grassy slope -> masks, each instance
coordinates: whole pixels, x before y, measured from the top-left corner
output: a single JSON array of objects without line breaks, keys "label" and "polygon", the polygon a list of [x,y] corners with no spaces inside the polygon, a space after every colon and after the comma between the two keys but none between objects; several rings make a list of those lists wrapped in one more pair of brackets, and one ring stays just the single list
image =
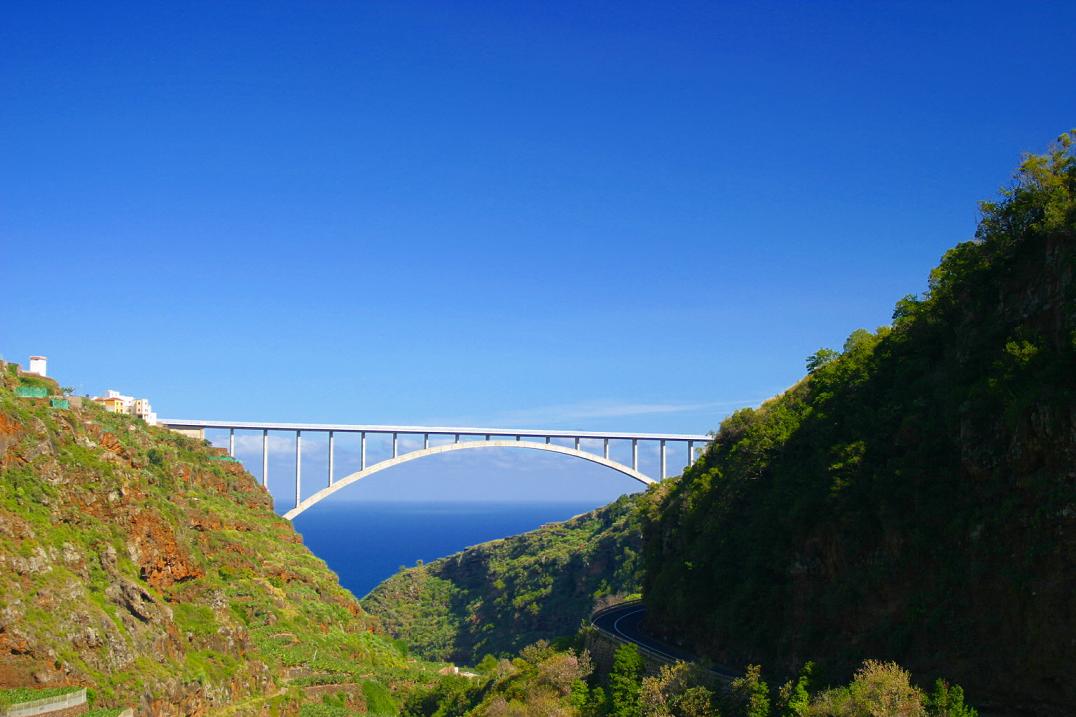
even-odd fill
[{"label": "grassy slope", "polygon": [[580,623],[603,597],[637,592],[639,588],[640,524],[636,509],[638,497],[625,496],[610,505],[562,523],[549,524],[531,532],[475,546],[429,564],[403,570],[378,586],[363,601],[364,608],[380,618],[388,632],[407,641],[416,653],[432,659],[447,659],[472,665],[486,653],[505,655],[537,640],[575,633]]},{"label": "grassy slope", "polygon": [[238,463],[223,461],[202,443],[91,406],[69,411],[49,409],[46,401],[14,397],[17,376],[5,371],[0,396],[0,687],[69,684],[89,685],[100,705],[137,705],[156,714],[189,714],[243,700],[254,710],[268,694],[281,707],[300,701],[302,690],[285,678],[308,672],[320,673],[305,681],[348,683],[372,679],[399,687],[431,668],[401,656],[322,562],[303,546],[289,523],[273,514],[270,497]]},{"label": "grassy slope", "polygon": [[978,240],[953,248],[933,273],[928,296],[899,302],[892,329],[854,333],[837,360],[820,360],[806,380],[761,408],[737,413],[724,422],[711,451],[675,484],[662,486],[662,503],[652,514],[646,536],[646,597],[656,626],[688,639],[695,649],[736,665],[751,660],[792,670],[805,659],[819,660],[839,675],[864,657],[897,659],[921,676],[944,673],[1002,704],[1076,704],[1072,667],[1076,662],[1076,608],[1072,581],[1076,568],[1076,167],[1069,149],[1025,163],[1017,190],[986,209]]}]

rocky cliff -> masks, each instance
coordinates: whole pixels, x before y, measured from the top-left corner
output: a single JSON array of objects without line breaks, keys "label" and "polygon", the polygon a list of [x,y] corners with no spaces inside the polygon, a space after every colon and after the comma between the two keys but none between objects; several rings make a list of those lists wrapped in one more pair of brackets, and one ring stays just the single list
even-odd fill
[{"label": "rocky cliff", "polygon": [[324,564],[306,549],[290,524],[273,513],[270,497],[240,465],[202,443],[89,404],[67,410],[50,406],[49,400],[16,397],[12,389],[29,380],[59,391],[49,380],[25,378],[7,369],[0,384],[0,687],[88,685],[97,706],[132,705],[144,714],[201,715],[226,705],[243,705],[246,711],[293,711],[317,689],[311,683],[338,685],[353,709],[364,709],[367,694],[383,693],[380,683],[396,685],[422,676],[425,667],[401,655]]}]

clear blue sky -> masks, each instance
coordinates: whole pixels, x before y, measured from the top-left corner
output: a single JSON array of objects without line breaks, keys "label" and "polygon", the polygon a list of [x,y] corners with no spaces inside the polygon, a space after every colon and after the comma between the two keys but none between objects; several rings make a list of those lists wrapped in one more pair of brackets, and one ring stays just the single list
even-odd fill
[{"label": "clear blue sky", "polygon": [[[189,3],[153,8],[141,3],[22,3],[6,7],[0,26],[0,351],[9,360],[44,352],[53,374],[83,393],[112,388],[150,397],[162,416],[335,422],[508,424],[601,430],[708,431],[733,407],[757,403],[800,377],[805,356],[823,345],[839,346],[851,330],[885,324],[898,297],[919,290],[943,251],[975,230],[977,200],[994,194],[1025,150],[1038,150],[1076,122],[1076,3],[994,3]],[[633,487],[597,469],[560,462],[471,457],[405,469],[369,494],[537,497],[605,497]]]}]

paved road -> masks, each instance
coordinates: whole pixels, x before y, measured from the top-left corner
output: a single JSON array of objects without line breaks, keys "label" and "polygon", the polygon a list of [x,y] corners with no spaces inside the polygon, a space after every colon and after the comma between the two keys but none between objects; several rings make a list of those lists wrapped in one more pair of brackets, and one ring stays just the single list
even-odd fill
[{"label": "paved road", "polygon": [[[695,661],[697,657],[686,651],[666,644],[646,634],[642,625],[646,612],[646,607],[639,602],[630,602],[610,609],[596,616],[592,622],[597,629],[626,641],[633,643],[658,656],[670,661]],[[738,676],[734,671],[721,667],[715,667],[710,670],[724,679],[732,679]]]}]

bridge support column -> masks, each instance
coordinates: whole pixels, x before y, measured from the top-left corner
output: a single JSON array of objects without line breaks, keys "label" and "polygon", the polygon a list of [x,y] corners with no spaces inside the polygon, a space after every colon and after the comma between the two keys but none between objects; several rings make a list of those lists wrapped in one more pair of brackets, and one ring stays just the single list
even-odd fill
[{"label": "bridge support column", "polygon": [[638,471],[638,439],[634,438],[632,440],[632,469]]},{"label": "bridge support column", "polygon": [[580,450],[581,442],[581,441],[580,437],[575,437],[574,444],[575,450]]},{"label": "bridge support column", "polygon": [[687,441],[687,467],[692,466],[694,461],[693,448],[693,441]]},{"label": "bridge support column", "polygon": [[424,435],[423,442],[423,448],[424,450],[429,448],[429,442],[430,438],[429,433],[425,433]]},{"label": "bridge support column", "polygon": [[398,457],[398,434],[394,432],[392,435],[392,457],[394,458]]},{"label": "bridge support column", "polygon": [[296,456],[295,479],[295,507],[298,507],[301,502],[301,431],[296,431]]},{"label": "bridge support column", "polygon": [[605,438],[603,441],[603,454],[605,459],[608,460],[609,458],[609,438]]},{"label": "bridge support column", "polygon": [[263,451],[262,456],[262,481],[263,487],[268,488],[268,430],[263,428],[263,436],[262,447]]},{"label": "bridge support column", "polygon": [[329,430],[328,439],[328,485],[332,486],[333,482],[334,466],[334,432]]},{"label": "bridge support column", "polygon": [[547,436],[545,439],[545,443],[548,444],[552,443],[551,442],[551,437]]},{"label": "bridge support column", "polygon": [[517,442],[521,441],[522,437],[523,436],[517,435],[515,438],[515,439]]},{"label": "bridge support column", "polygon": [[364,470],[366,467],[366,432],[362,431],[360,434],[360,470]]},{"label": "bridge support column", "polygon": [[458,434],[454,434],[454,443],[458,444],[460,441],[460,434],[456,433]]},{"label": "bridge support column", "polygon": [[666,478],[666,442],[663,438],[660,442],[660,479],[663,480]]},{"label": "bridge support column", "polygon": [[229,430],[229,442],[228,453],[230,457],[235,457],[235,433],[234,428]]}]

